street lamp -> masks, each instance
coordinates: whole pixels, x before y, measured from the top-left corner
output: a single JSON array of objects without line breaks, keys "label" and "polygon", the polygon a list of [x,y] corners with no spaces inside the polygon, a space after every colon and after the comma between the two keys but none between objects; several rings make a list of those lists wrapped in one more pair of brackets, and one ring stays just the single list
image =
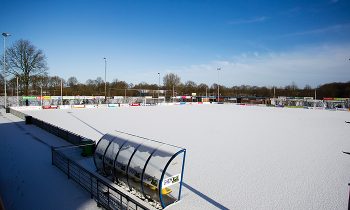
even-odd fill
[{"label": "street lamp", "polygon": [[43,106],[43,95],[42,86],[40,86],[41,94],[40,98],[41,102],[41,106]]},{"label": "street lamp", "polygon": [[63,107],[63,80],[61,77],[61,104]]},{"label": "street lamp", "polygon": [[5,33],[2,33],[4,41],[4,50],[3,65],[3,69],[4,85],[4,98],[5,96],[4,102],[4,106],[6,109],[7,105],[7,98],[6,81],[6,37],[11,36],[11,34],[7,33],[3,32]]},{"label": "street lamp", "polygon": [[105,104],[107,100],[107,94],[106,81],[106,72],[107,62],[106,58],[104,58],[105,64],[105,79],[104,77],[105,83]]},{"label": "street lamp", "polygon": [[222,68],[217,68],[218,75],[218,79],[217,90],[218,91],[217,102],[219,102],[219,73],[221,69]]},{"label": "street lamp", "polygon": [[16,79],[17,89],[16,93],[17,91],[17,106],[19,106],[19,79],[17,75]]},{"label": "street lamp", "polygon": [[159,99],[160,85],[160,73],[158,73],[158,101],[159,103]]},{"label": "street lamp", "polygon": [[314,97],[315,100],[317,100],[317,88],[315,88]]}]

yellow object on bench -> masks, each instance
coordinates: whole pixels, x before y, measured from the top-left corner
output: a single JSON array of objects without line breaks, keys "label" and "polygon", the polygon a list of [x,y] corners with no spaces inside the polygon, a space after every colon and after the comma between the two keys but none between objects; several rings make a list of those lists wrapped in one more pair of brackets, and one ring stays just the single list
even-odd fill
[{"label": "yellow object on bench", "polygon": [[162,189],[162,194],[165,195],[169,194],[173,191],[169,188],[166,187]]},{"label": "yellow object on bench", "polygon": [[[170,188],[166,187],[164,188],[162,188],[162,192],[160,192],[164,195],[170,194],[172,191]],[[154,190],[157,190],[157,187],[152,185],[146,184],[146,187],[147,185],[150,189]]]}]

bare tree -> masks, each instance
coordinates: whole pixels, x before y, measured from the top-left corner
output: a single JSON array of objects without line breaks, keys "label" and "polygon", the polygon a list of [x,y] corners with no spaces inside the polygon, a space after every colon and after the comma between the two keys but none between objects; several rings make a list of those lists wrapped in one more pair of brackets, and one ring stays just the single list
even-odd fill
[{"label": "bare tree", "polygon": [[195,93],[197,88],[197,84],[195,82],[191,81],[187,81],[185,84],[184,88],[185,88],[186,93],[190,95],[190,94]]},{"label": "bare tree", "polygon": [[73,87],[79,84],[79,83],[76,77],[72,76],[73,77],[69,77],[67,81],[68,86]]},{"label": "bare tree", "polygon": [[168,73],[170,74],[166,74],[163,78],[163,82],[164,86],[168,89],[172,89],[174,85],[175,87],[180,85],[181,81],[180,77],[177,75],[173,73]]},{"label": "bare tree", "polygon": [[306,84],[304,88],[304,90],[311,90],[312,89],[310,85],[308,84]]},{"label": "bare tree", "polygon": [[94,81],[96,85],[103,85],[104,81],[102,78],[103,77],[97,77],[95,81]]},{"label": "bare tree", "polygon": [[84,83],[88,86],[94,86],[95,84],[94,80],[90,79],[89,79]]},{"label": "bare tree", "polygon": [[61,81],[64,85],[65,83],[65,81],[61,78],[57,76],[51,76],[53,77],[49,77],[48,85],[51,91],[51,94],[56,95],[60,92]]},{"label": "bare tree", "polygon": [[24,83],[24,93],[28,96],[28,90],[30,81],[30,77],[35,76],[42,75],[46,75],[48,70],[47,64],[46,62],[46,58],[42,50],[37,49],[34,45],[30,43],[30,41],[21,39],[15,42],[13,46],[7,49],[6,55],[6,62],[8,65],[8,73],[12,74],[21,78]]},{"label": "bare tree", "polygon": [[40,88],[42,88],[46,91],[48,90],[49,84],[49,77],[45,75],[35,75],[30,77],[30,83],[29,81],[31,91],[29,91],[31,95],[32,94],[34,93],[39,94],[40,92],[39,93]]},{"label": "bare tree", "polygon": [[206,92],[207,94],[209,90],[207,89],[209,89],[208,85],[207,85],[203,83],[202,83],[198,85],[197,88],[198,95],[200,95],[205,96],[206,94]]},{"label": "bare tree", "polygon": [[60,87],[61,83],[62,80],[64,84],[66,82],[61,78],[57,76],[53,76],[49,78],[49,86],[53,88],[55,88]]}]

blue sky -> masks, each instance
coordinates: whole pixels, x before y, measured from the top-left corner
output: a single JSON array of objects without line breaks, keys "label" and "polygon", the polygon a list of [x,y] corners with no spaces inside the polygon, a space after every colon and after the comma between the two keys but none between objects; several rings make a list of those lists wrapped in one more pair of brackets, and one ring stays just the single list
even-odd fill
[{"label": "blue sky", "polygon": [[36,1],[1,0],[1,11],[0,27],[2,32],[8,32],[13,35],[7,40],[9,45],[20,38],[30,40],[34,45],[43,50],[47,57],[50,75],[57,75],[66,79],[71,76],[76,76],[81,83],[89,79],[94,79],[99,76],[104,77],[104,62],[103,57],[107,57],[107,82],[117,78],[134,84],[139,82],[158,83],[158,71],[163,75],[170,72],[178,74],[183,82],[191,80],[197,83],[215,84],[218,79],[217,67],[221,67],[219,78],[220,83],[229,86],[245,84],[249,85],[284,86],[295,82],[300,88],[308,84],[314,87],[322,83],[350,81],[350,1],[340,0],[298,1],[252,1],[177,0],[150,1],[74,0],[34,0]]}]

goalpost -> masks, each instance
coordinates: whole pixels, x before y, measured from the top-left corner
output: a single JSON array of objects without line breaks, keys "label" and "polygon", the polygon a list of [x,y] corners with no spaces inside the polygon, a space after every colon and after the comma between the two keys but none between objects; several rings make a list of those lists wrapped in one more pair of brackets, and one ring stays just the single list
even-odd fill
[{"label": "goalpost", "polygon": [[165,97],[162,97],[162,96],[158,98],[152,98],[152,96],[146,96],[144,99],[144,105],[149,106],[155,105],[163,103],[165,103]]}]

